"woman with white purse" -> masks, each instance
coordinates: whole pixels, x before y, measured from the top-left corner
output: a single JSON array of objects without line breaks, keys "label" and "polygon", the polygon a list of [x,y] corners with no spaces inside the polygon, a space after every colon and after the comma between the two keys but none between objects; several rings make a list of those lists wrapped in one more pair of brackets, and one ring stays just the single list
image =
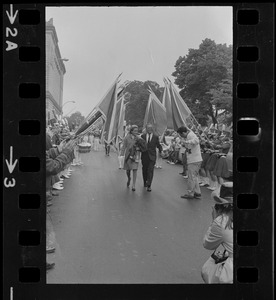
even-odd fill
[{"label": "woman with white purse", "polygon": [[[214,251],[210,258],[206,262],[203,266],[201,274],[204,282],[209,284],[216,283],[233,283],[233,182],[226,182],[221,185],[220,191],[216,191],[212,192],[211,196],[215,203],[213,207],[212,216],[213,220],[204,237],[203,242],[204,248]],[[222,252],[217,250],[219,247],[222,248]]]}]

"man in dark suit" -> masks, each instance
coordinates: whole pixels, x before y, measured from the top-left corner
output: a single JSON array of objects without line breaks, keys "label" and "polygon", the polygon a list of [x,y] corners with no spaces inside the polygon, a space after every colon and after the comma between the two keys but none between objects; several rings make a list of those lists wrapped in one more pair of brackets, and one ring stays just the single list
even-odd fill
[{"label": "man in dark suit", "polygon": [[154,166],[156,162],[156,148],[158,148],[160,153],[162,152],[162,146],[160,145],[159,138],[156,134],[153,133],[153,126],[149,123],[146,127],[146,133],[142,134],[142,138],[146,141],[147,149],[144,153],[143,151],[141,156],[142,164],[142,169],[144,184],[145,187],[147,187],[147,191],[151,192],[151,186],[153,178],[154,168]]}]

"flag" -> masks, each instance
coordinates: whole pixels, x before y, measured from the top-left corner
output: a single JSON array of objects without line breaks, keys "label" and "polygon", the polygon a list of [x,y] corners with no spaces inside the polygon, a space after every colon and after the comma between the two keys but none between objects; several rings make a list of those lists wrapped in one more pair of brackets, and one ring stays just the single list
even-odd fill
[{"label": "flag", "polygon": [[97,105],[89,114],[84,120],[79,128],[76,132],[76,135],[81,133],[93,124],[99,117],[103,117],[105,123],[104,127],[105,125],[106,136],[104,136],[105,140],[109,141],[110,139],[110,133],[113,125],[114,119],[114,115],[113,117],[115,107],[116,107],[118,85],[120,74],[105,95],[100,101]]},{"label": "flag", "polygon": [[144,121],[144,129],[148,123],[152,124],[154,126],[156,134],[160,136],[162,136],[167,126],[167,122],[166,109],[164,106],[157,97],[152,90],[148,91],[150,92],[148,103],[146,110]]},{"label": "flag", "polygon": [[99,110],[103,112],[103,114],[105,121],[103,134],[102,138],[108,143],[110,143],[116,136],[114,130],[116,126],[117,119],[118,117],[117,102],[117,94],[118,82],[116,81],[115,83],[99,106]]},{"label": "flag", "polygon": [[[122,95],[117,101],[114,110],[114,121],[112,127],[110,128],[110,132],[109,141],[115,139],[113,138],[117,139],[118,133],[119,132],[120,118],[122,113],[122,109],[124,105],[124,96]],[[108,141],[107,138],[106,141]]]},{"label": "flag", "polygon": [[126,105],[124,103],[124,96],[120,105],[120,113],[119,117],[118,126],[117,136],[121,136],[119,137],[124,138],[124,133],[125,117],[125,109]]},{"label": "flag", "polygon": [[174,129],[173,121],[172,110],[171,98],[169,88],[169,84],[166,80],[164,77],[164,79],[165,87],[162,100],[162,103],[166,110],[167,125],[167,129]]},{"label": "flag", "polygon": [[171,100],[172,117],[173,121],[173,128],[176,130],[181,126],[185,125],[186,127],[189,118],[192,114],[190,110],[176,89],[173,85],[171,81],[169,81],[169,89]]},{"label": "flag", "polygon": [[98,119],[102,116],[102,113],[100,111],[96,111],[96,109],[91,116],[90,117],[90,118],[83,122],[81,126],[79,127],[75,133],[75,135],[79,135],[80,134],[86,130]]},{"label": "flag", "polygon": [[89,133],[93,132],[97,130],[101,130],[102,126],[103,126],[104,122],[102,117],[100,117],[96,119],[87,129],[82,132],[81,131],[81,135],[85,135]]}]

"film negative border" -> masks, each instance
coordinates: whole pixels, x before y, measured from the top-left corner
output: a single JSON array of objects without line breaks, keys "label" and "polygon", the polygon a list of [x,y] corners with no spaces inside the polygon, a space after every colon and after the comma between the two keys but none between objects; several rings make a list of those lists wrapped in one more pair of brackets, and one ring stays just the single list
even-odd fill
[{"label": "film negative border", "polygon": [[[234,138],[234,167],[236,171],[234,178],[234,196],[236,200],[236,207],[234,219],[239,221],[235,226],[235,270],[237,289],[237,293],[253,299],[272,298],[272,277],[267,278],[267,274],[272,274],[272,238],[271,234],[273,220],[272,207],[272,185],[273,169],[272,165],[273,115],[272,111],[273,101],[273,88],[270,81],[273,77],[272,57],[272,26],[266,26],[273,18],[269,11],[269,5],[257,4],[241,4],[234,13],[234,36],[236,40],[233,57],[235,74],[234,79],[234,111],[235,115]],[[265,284],[270,285],[271,289],[265,297]],[[262,254],[264,250],[271,259],[264,260]],[[250,291],[249,285],[253,286]],[[266,33],[263,32],[268,27]]]},{"label": "film negative border", "polygon": [[225,299],[272,299],[272,268],[273,190],[272,186],[273,174],[273,63],[273,42],[274,4],[233,4],[233,14],[234,44],[233,51],[234,85],[233,93],[234,109],[234,173],[235,219],[235,280],[233,285],[172,285],[160,286],[147,285],[111,286],[107,290],[105,286],[73,285],[46,285],[46,253],[45,232],[46,222],[45,173],[45,6],[41,4],[31,4],[27,5],[11,4],[3,5],[3,42],[4,116],[3,120],[4,168],[3,178],[4,194],[3,208],[4,214],[4,299],[90,299],[89,295],[93,294],[94,299],[132,298],[132,295],[139,295],[148,300],[158,294],[158,298],[171,299],[185,294],[187,299],[206,299],[206,291],[213,295],[220,295]]},{"label": "film negative border", "polygon": [[33,4],[28,5],[8,4],[3,6],[3,75],[4,99],[3,138],[5,163],[3,180],[4,190],[3,210],[4,214],[4,260],[3,264],[5,293],[3,299],[24,299],[23,295],[19,297],[20,284],[29,284],[40,283],[46,270],[45,263],[45,217],[46,212],[45,201],[45,155],[41,155],[45,150],[45,125],[43,120],[45,116],[45,94],[44,90],[45,72],[45,38],[43,33],[45,27],[44,6]]}]

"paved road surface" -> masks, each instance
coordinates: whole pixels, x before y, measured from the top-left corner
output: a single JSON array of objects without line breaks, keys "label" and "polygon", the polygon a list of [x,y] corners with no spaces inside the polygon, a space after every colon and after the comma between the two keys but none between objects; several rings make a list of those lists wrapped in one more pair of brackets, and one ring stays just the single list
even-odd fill
[{"label": "paved road surface", "polygon": [[152,192],[147,192],[143,185],[141,170],[139,165],[136,193],[126,188],[126,178],[125,171],[118,169],[116,153],[111,153],[111,157],[106,157],[103,152],[92,152],[81,155],[85,166],[73,167],[74,171],[70,179],[64,179],[64,189],[59,196],[54,198],[51,214],[54,229],[56,250],[54,254],[47,255],[48,260],[56,262],[55,268],[47,272],[47,283],[202,283],[200,272],[202,264],[208,259],[210,252],[204,249],[202,245],[202,239],[211,221],[211,206],[210,191],[203,187],[201,200],[189,200],[181,199],[180,195],[186,191],[186,179],[179,175],[181,165],[169,165],[163,162],[163,169],[156,169],[152,186]]}]

